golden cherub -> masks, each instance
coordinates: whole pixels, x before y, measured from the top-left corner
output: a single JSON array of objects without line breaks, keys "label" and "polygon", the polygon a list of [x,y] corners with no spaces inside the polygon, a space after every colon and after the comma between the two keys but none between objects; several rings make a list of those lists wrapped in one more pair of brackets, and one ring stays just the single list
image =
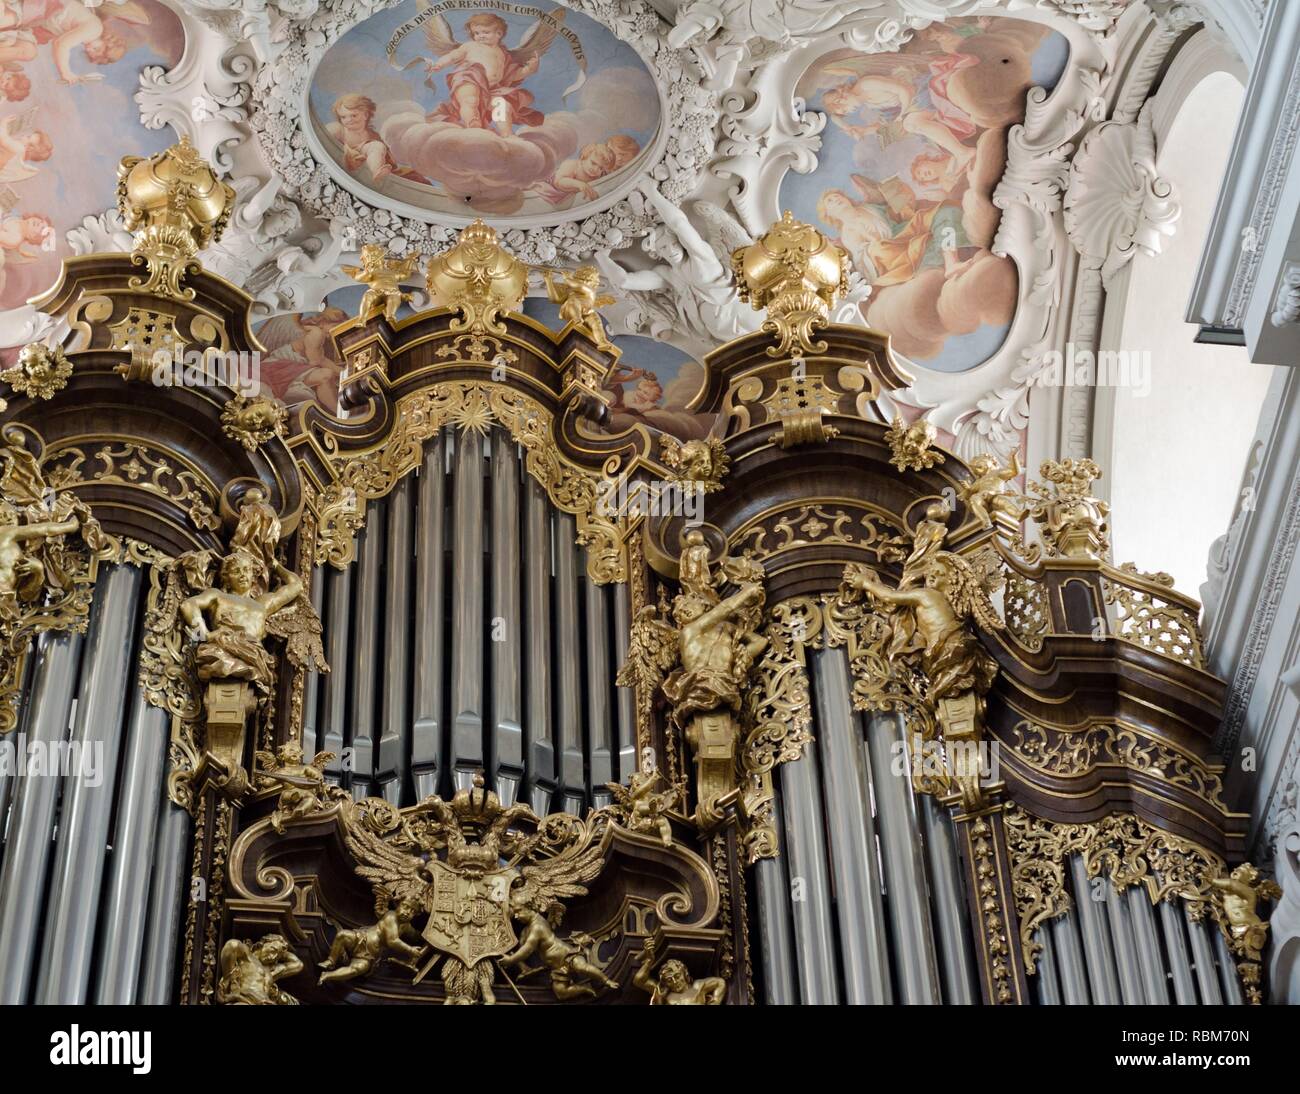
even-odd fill
[{"label": "golden cherub", "polygon": [[298,1005],[298,999],[279,987],[279,981],[293,976],[303,970],[303,963],[279,933],[265,935],[257,944],[236,938],[229,939],[223,946],[220,956],[221,976],[217,986],[217,1002],[224,1004],[265,1005]]},{"label": "golden cherub", "polygon": [[409,944],[402,936],[410,927],[411,920],[420,911],[419,902],[409,895],[399,897],[394,906],[384,888],[376,888],[376,909],[377,922],[369,927],[354,929],[341,929],[337,931],[328,956],[319,966],[325,971],[319,975],[318,984],[349,980],[368,975],[389,950],[402,956],[393,960],[414,970],[426,947]]},{"label": "golden cherub", "polygon": [[1232,871],[1228,877],[1214,878],[1211,882],[1226,919],[1234,948],[1251,960],[1258,960],[1267,936],[1267,923],[1258,914],[1257,907],[1260,900],[1274,900],[1281,896],[1281,890],[1274,881],[1261,878],[1257,869],[1251,863],[1244,863]]},{"label": "golden cherub", "polygon": [[559,306],[560,319],[583,331],[600,350],[609,352],[615,349],[605,330],[597,309],[615,303],[615,297],[599,294],[600,274],[595,266],[584,265],[563,275],[563,281],[557,285],[553,271],[548,269],[543,272],[549,300]]},{"label": "golden cherub", "polygon": [[660,774],[654,770],[646,772],[634,772],[630,777],[628,787],[615,783],[606,784],[620,807],[626,812],[627,826],[632,831],[645,833],[654,832],[658,834],[664,847],[671,847],[673,839],[671,826],[665,812],[676,796],[672,789],[657,792],[655,788],[661,780]]},{"label": "golden cherub", "polygon": [[937,428],[923,417],[906,426],[900,416],[895,416],[885,438],[891,449],[890,463],[900,471],[928,469],[945,461],[943,453],[932,447],[937,435]]},{"label": "golden cherub", "polygon": [[74,513],[62,521],[46,521],[22,523],[16,509],[7,502],[0,501],[0,599],[7,600],[13,596],[28,602],[39,598],[46,579],[46,568],[37,551],[27,550],[22,544],[32,540],[45,540],[76,532],[81,524]]},{"label": "golden cherub", "polygon": [[648,938],[644,944],[641,963],[633,978],[633,985],[650,994],[650,1005],[722,1005],[725,999],[727,982],[719,977],[692,979],[685,965],[677,959],[666,960],[656,976],[651,973],[657,956],[653,939]]},{"label": "golden cherub", "polygon": [[[515,950],[500,959],[500,966],[515,966],[524,971],[520,978],[542,969],[549,971],[552,989],[557,999],[564,1001],[582,997],[594,997],[599,993],[593,983],[607,990],[616,990],[620,985],[584,957],[583,951],[594,943],[592,936],[583,932],[575,932],[566,939],[560,938],[556,931],[563,918],[564,908],[558,901],[550,901],[544,911],[530,904],[514,907],[512,913],[523,925],[519,943]],[[525,964],[535,953],[542,965],[529,968]]]},{"label": "golden cherub", "polygon": [[1021,507],[1017,497],[1006,493],[1007,485],[1021,473],[1018,450],[1013,450],[1007,467],[1003,468],[995,456],[988,454],[977,455],[970,461],[970,467],[975,477],[969,482],[961,484],[958,489],[960,498],[983,526],[990,527],[998,514],[1005,514],[1018,523],[1021,517]]},{"label": "golden cherub", "polygon": [[311,761],[306,761],[301,745],[291,740],[280,746],[275,755],[259,749],[255,757],[261,769],[258,773],[258,784],[269,789],[279,784],[281,792],[275,809],[270,817],[271,826],[278,833],[283,833],[284,821],[309,815],[319,809],[329,798],[348,797],[346,791],[330,786],[324,778],[324,766],[335,758],[335,752],[319,751]]},{"label": "golden cherub", "polygon": [[368,286],[360,304],[360,315],[367,318],[373,310],[382,309],[384,316],[390,323],[394,321],[400,304],[412,296],[401,288],[401,282],[414,274],[419,262],[419,254],[412,254],[402,258],[391,256],[382,244],[364,244],[360,250],[361,266],[341,266],[343,271],[355,280]]}]

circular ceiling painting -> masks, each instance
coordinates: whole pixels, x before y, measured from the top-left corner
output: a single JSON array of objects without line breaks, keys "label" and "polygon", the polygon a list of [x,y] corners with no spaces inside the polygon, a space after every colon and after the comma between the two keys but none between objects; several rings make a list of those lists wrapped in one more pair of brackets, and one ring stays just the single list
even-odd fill
[{"label": "circular ceiling painting", "polygon": [[611,204],[632,185],[644,160],[655,152],[661,121],[660,97],[653,79],[636,52],[602,25],[564,7],[498,2],[480,8],[463,0],[407,0],[356,25],[326,51],[310,82],[309,104],[314,135],[352,189],[381,196],[380,205],[400,204],[432,214],[478,215],[536,223],[568,220]]}]

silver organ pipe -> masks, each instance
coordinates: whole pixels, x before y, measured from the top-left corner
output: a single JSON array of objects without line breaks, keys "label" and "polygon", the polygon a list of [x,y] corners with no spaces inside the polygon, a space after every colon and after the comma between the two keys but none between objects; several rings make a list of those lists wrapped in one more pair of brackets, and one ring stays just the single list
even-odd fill
[{"label": "silver organ pipe", "polygon": [[8,778],[10,807],[0,846],[0,998],[5,1003],[167,1003],[175,996],[177,950],[185,907],[190,816],[166,798],[166,766],[171,716],[145,702],[137,681],[145,571],[126,564],[105,568],[99,575],[84,636],[65,632],[46,633],[34,644],[18,741],[25,763],[38,751],[46,758],[41,769]]},{"label": "silver organ pipe", "polygon": [[450,793],[480,773],[507,802],[523,798],[539,812],[558,807],[577,814],[610,798],[606,786],[635,768],[635,717],[630,694],[612,683],[626,645],[626,589],[590,581],[585,548],[578,545],[575,518],[553,507],[544,489],[525,471],[519,448],[506,432],[494,428],[488,436],[443,433],[427,443],[418,476],[403,478],[386,498],[372,503],[356,545],[357,561],[342,573],[327,565],[317,576],[329,673],[309,680],[303,723],[313,714],[322,732],[303,732],[311,743],[348,756],[329,765],[329,774],[357,796],[376,792],[395,803],[408,803],[434,792]]}]

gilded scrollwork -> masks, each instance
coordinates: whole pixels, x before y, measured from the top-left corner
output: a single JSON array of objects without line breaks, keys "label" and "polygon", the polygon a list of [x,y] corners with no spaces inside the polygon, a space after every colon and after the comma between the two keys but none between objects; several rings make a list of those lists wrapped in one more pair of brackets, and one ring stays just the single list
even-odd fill
[{"label": "gilded scrollwork", "polygon": [[552,439],[552,417],[540,403],[524,394],[491,382],[461,381],[433,385],[399,401],[393,430],[381,445],[364,453],[336,457],[333,462],[336,478],[317,499],[319,514],[315,562],[343,567],[353,558],[353,536],[364,525],[366,502],[389,493],[400,479],[420,464],[424,443],[448,425],[483,434],[493,423],[505,428],[525,452],[525,468],[546,490],[552,505],[577,517],[578,542],[587,547],[589,577],[598,584],[626,580],[621,518],[605,515],[601,504],[600,477],[563,458]]},{"label": "gilded scrollwork", "polygon": [[171,501],[186,510],[195,528],[206,531],[216,531],[221,525],[218,509],[218,491],[212,482],[201,472],[178,464],[171,455],[146,443],[126,440],[104,443],[92,452],[77,446],[69,445],[47,453],[44,469],[51,486],[59,490],[89,482],[122,484]]},{"label": "gilded scrollwork", "polygon": [[1125,563],[1118,568],[1121,573],[1103,579],[1103,593],[1106,604],[1115,606],[1114,630],[1119,637],[1194,667],[1204,668],[1204,652],[1197,613],[1194,607],[1172,596],[1164,598],[1152,590],[1125,583],[1124,577],[1138,578],[1160,587],[1172,590],[1173,578],[1167,574],[1141,574],[1133,563]]},{"label": "gilded scrollwork", "polygon": [[1150,775],[1187,790],[1221,810],[1227,809],[1223,799],[1223,783],[1220,771],[1210,768],[1201,760],[1124,725],[1099,724],[1073,730],[1040,724],[1026,719],[1016,723],[1011,732],[1012,740],[1005,746],[1035,769],[1051,775],[1076,776],[1095,766],[1112,764]]},{"label": "gilded scrollwork", "polygon": [[848,546],[874,553],[879,559],[881,550],[888,551],[903,540],[901,528],[893,517],[882,511],[862,511],[859,506],[848,507],[828,501],[800,503],[758,516],[735,534],[732,540],[736,549],[760,562],[793,548],[810,545],[825,546]]},{"label": "gilded scrollwork", "polygon": [[47,631],[85,631],[98,564],[121,555],[122,544],[104,533],[86,505],[72,492],[56,487],[44,469],[39,438],[20,427],[8,424],[0,432],[0,633],[0,734],[13,730],[17,723],[17,700],[29,646],[34,637]]}]

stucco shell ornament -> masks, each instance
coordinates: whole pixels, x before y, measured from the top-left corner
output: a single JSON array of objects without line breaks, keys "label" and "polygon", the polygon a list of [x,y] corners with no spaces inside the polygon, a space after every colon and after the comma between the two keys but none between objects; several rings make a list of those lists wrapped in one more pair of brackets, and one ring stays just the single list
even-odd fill
[{"label": "stucco shell ornament", "polygon": [[[557,0],[493,3],[506,30],[498,42],[513,53],[509,64],[532,67],[533,74],[513,85],[540,88],[560,65],[579,66],[586,95],[574,94],[574,83],[550,96],[557,125],[570,118],[572,131],[548,148],[547,178],[527,176],[517,201],[497,190],[494,205],[476,209],[466,194],[463,215],[455,205],[465,187],[453,179],[433,176],[446,158],[435,148],[421,149],[410,135],[431,132],[464,148],[470,139],[544,142],[548,123],[533,95],[495,91],[494,78],[455,47],[472,40],[468,17],[482,9],[459,0],[337,0],[291,28],[285,48],[258,74],[250,122],[264,156],[305,211],[324,220],[349,248],[377,240],[396,252],[434,252],[447,247],[455,231],[479,214],[497,225],[508,247],[525,262],[546,263],[587,258],[596,250],[628,247],[660,222],[640,191],[649,179],[674,204],[695,192],[712,154],[720,107],[717,93],[702,88],[698,66],[689,51],[667,45],[668,26],[645,0]],[[605,129],[591,125],[593,80],[606,75],[582,44],[582,28],[620,54],[621,72],[637,75],[659,98],[652,122],[631,138],[611,113]],[[376,54],[374,63],[350,81],[332,69],[335,47],[356,49],[365,22]],[[583,152],[610,139],[635,152],[598,179],[582,162]],[[550,34],[551,44],[540,59],[528,54],[529,35],[535,26]],[[460,112],[475,89],[485,108],[481,123]],[[381,132],[401,152],[424,168],[399,164],[380,137]],[[403,115],[385,100],[400,97],[401,88],[413,89]],[[395,54],[384,55],[397,29],[406,27]],[[399,176],[383,168],[379,186],[374,167],[386,157]],[[366,164],[366,131],[373,135],[372,163]],[[577,193],[561,193],[568,172]],[[375,116],[375,106],[395,113],[385,121]],[[478,82],[462,99],[457,88]],[[349,103],[361,109],[345,118]]]}]

